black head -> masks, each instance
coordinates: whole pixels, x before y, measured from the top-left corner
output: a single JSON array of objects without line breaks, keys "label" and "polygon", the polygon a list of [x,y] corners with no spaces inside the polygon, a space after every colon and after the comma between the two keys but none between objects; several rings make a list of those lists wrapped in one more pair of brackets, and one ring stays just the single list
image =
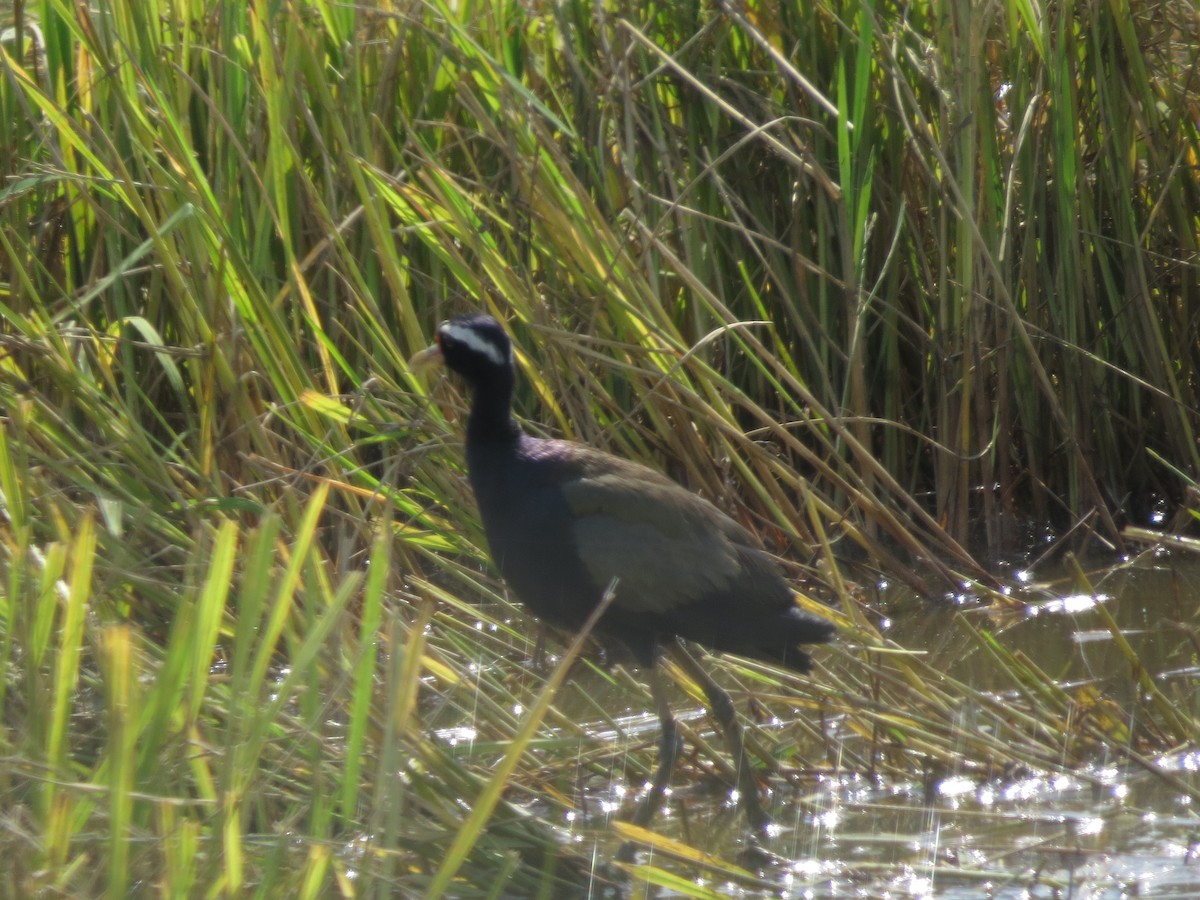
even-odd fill
[{"label": "black head", "polygon": [[437,347],[443,362],[452,371],[460,375],[474,388],[498,381],[512,379],[513,357],[511,341],[499,322],[490,315],[480,313],[461,316],[441,323],[436,330]]},{"label": "black head", "polygon": [[511,340],[497,320],[487,314],[471,314],[442,322],[436,329],[434,345],[414,357],[410,362],[415,371],[440,362],[466,381],[474,396],[468,428],[468,446],[475,442],[487,440],[509,442],[519,438],[520,431],[512,419],[510,408],[515,375]]}]

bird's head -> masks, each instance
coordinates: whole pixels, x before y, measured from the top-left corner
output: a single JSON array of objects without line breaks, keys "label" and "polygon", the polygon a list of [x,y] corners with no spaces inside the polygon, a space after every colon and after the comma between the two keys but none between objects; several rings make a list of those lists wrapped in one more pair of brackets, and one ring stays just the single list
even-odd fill
[{"label": "bird's head", "polygon": [[513,355],[511,340],[498,321],[489,315],[480,313],[462,316],[440,323],[435,334],[435,344],[415,355],[409,362],[414,371],[420,371],[435,365],[443,365],[464,378],[474,388],[491,382],[512,377]]}]

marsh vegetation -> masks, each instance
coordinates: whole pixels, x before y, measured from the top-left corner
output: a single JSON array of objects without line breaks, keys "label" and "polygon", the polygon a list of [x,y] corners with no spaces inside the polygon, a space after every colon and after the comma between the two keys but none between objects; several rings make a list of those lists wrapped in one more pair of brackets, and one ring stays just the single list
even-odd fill
[{"label": "marsh vegetation", "polygon": [[[0,48],[0,846],[3,896],[560,896],[601,890],[683,896],[1194,896],[1200,731],[1194,526],[1200,345],[1196,243],[1200,230],[1198,18],[1190,3],[1031,4],[437,2],[204,4],[175,1],[44,2],[6,5]],[[767,854],[747,856],[728,798],[724,757],[693,682],[670,668],[688,747],[662,827],[639,833],[620,823],[654,765],[653,705],[637,670],[585,649],[570,671],[490,570],[460,451],[464,398],[452,383],[415,380],[406,363],[441,318],[480,307],[506,322],[521,349],[518,409],[530,429],[585,441],[664,470],[753,529],[784,562],[804,598],[838,621],[843,636],[807,678],[729,657],[707,661],[739,703],[780,830]],[[613,860],[624,839],[646,848],[632,864]]]}]

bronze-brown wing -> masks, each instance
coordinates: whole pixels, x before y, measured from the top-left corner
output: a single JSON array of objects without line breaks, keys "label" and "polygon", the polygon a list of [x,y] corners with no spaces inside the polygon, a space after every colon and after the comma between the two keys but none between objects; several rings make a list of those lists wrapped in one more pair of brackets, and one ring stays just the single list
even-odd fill
[{"label": "bronze-brown wing", "polygon": [[753,536],[712,504],[653,471],[626,461],[614,466],[609,457],[602,460],[580,459],[577,475],[560,485],[572,513],[571,529],[577,551],[595,585],[606,585],[616,576],[620,581],[614,604],[647,613],[666,614],[707,597],[736,595],[749,608],[765,606],[775,608],[790,603],[790,593],[782,595],[778,568]]}]

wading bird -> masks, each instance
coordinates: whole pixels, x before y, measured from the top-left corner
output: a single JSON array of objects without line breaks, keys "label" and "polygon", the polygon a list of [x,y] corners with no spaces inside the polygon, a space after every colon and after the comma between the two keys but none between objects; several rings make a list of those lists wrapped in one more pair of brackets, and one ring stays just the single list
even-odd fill
[{"label": "wading bird", "polygon": [[713,505],[650,468],[575,442],[536,438],[525,433],[511,415],[515,373],[511,340],[495,318],[475,313],[439,324],[435,344],[412,359],[414,370],[440,362],[465,380],[473,396],[465,437],[468,471],[494,562],[513,592],[530,610],[552,625],[579,630],[615,581],[615,594],[595,629],[623,643],[646,670],[662,727],[659,766],[633,822],[645,826],[656,812],[671,777],[679,747],[676,725],[655,663],[665,649],[703,689],[738,770],[738,799],[752,827],[759,832],[768,825],[731,699],[687,651],[679,639],[805,672],[811,664],[801,645],[828,642],[834,633],[833,624],[799,609],[777,563],[750,532]]}]

